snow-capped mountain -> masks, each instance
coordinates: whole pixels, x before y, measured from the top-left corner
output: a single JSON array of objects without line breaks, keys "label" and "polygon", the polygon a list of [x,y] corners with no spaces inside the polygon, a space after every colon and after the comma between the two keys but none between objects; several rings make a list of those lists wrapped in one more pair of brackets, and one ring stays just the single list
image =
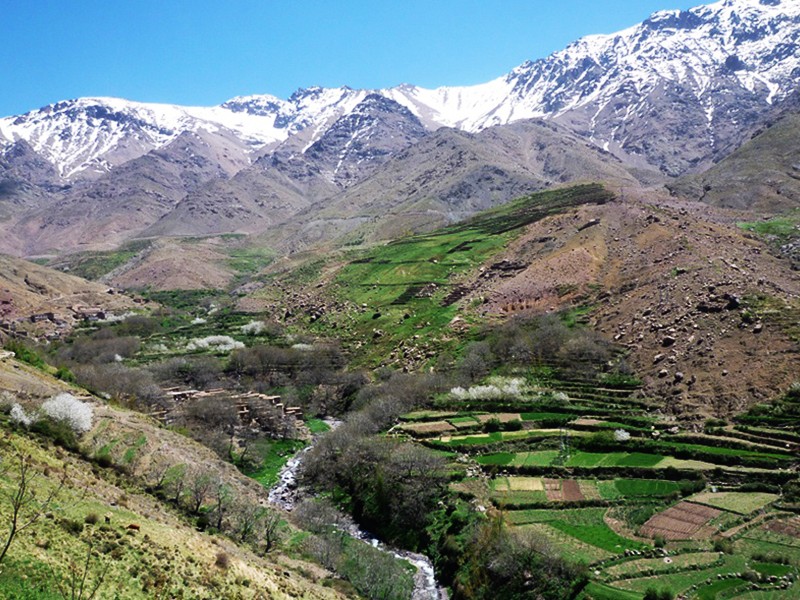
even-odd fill
[{"label": "snow-capped mountain", "polygon": [[320,128],[324,132],[325,126],[355,106],[367,93],[346,88],[332,89],[315,88],[296,93],[288,102],[269,96],[259,96],[235,98],[217,107],[188,107],[164,104],[142,103],[114,98],[85,98],[60,102],[19,116],[0,119],[0,144],[24,140],[37,152],[56,165],[63,179],[94,178],[125,162],[168,144],[185,132],[232,134],[255,150],[261,150],[307,128]]},{"label": "snow-capped mountain", "polygon": [[298,91],[286,101],[269,95],[238,97],[214,107],[190,107],[132,102],[113,98],[85,98],[57,103],[17,117],[0,118],[0,144],[23,140],[54,165],[64,179],[94,177],[155,148],[163,147],[185,131],[230,132],[260,154],[298,134],[301,150],[309,149],[339,118],[352,112],[368,95],[377,93],[406,107],[429,129],[447,126],[476,132],[490,126],[532,118],[555,119],[603,148],[642,166],[651,165],[673,176],[701,164],[736,142],[736,135],[766,107],[786,97],[795,87],[800,71],[800,3],[795,0],[724,0],[686,11],[661,11],[642,23],[615,34],[587,36],[544,59],[524,63],[501,78],[476,86],[428,89],[407,85],[381,90],[328,89],[316,87]]}]

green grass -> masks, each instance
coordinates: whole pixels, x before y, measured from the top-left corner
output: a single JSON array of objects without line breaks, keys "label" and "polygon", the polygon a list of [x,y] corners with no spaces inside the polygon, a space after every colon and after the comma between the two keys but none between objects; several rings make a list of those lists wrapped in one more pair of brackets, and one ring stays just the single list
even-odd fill
[{"label": "green grass", "polygon": [[251,275],[260,271],[273,262],[276,256],[275,251],[269,248],[263,247],[243,247],[239,248],[233,248],[227,251],[229,257],[228,264],[234,271],[241,275]]},{"label": "green grass", "polygon": [[648,548],[645,544],[624,538],[609,528],[603,518],[606,508],[583,508],[581,509],[565,509],[559,510],[539,509],[512,511],[506,513],[507,518],[512,524],[521,525],[536,523],[546,523],[551,527],[560,531],[582,542],[614,554],[622,552],[626,549],[635,549],[640,550]]},{"label": "green grass", "polygon": [[312,434],[318,434],[330,431],[330,427],[324,420],[316,418],[310,418],[306,420],[306,424]]},{"label": "green grass", "polygon": [[472,416],[466,416],[462,417],[456,417],[447,419],[451,424],[456,425],[478,425],[479,421]]},{"label": "green grass", "polygon": [[754,563],[752,566],[755,571],[765,576],[775,576],[780,577],[794,571],[792,567],[786,565],[771,563]]},{"label": "green grass", "polygon": [[707,454],[725,456],[737,456],[757,458],[766,458],[783,461],[792,460],[793,457],[785,454],[780,454],[767,452],[746,450],[738,448],[727,448],[719,446],[715,446],[694,444],[686,444],[678,442],[660,442],[657,446],[669,449],[690,450]]},{"label": "green grass", "polygon": [[[594,453],[578,451],[570,455],[563,466],[588,468],[595,467],[633,467],[648,468],[657,466],[665,457],[651,454],[615,452],[605,453]],[[488,454],[477,458],[480,464],[490,465],[535,466],[550,466],[554,464],[559,456],[559,452],[554,450],[542,450],[529,452]]]},{"label": "green grass", "polygon": [[564,466],[585,467],[638,467],[645,468],[654,467],[665,458],[660,455],[637,453],[629,453],[619,452],[601,453],[583,452],[579,451],[572,454],[566,462]]},{"label": "green grass", "polygon": [[479,464],[489,466],[495,465],[500,466],[509,465],[515,459],[516,455],[513,453],[509,453],[496,453],[480,456],[476,459]]},{"label": "green grass", "polygon": [[579,597],[580,600],[642,600],[643,595],[639,593],[615,588],[608,585],[597,582],[590,582]]},{"label": "green grass", "polygon": [[745,580],[738,578],[726,579],[718,581],[706,586],[700,587],[697,591],[697,598],[700,600],[715,600],[720,597],[719,594],[746,584]]},{"label": "green grass", "polygon": [[5,560],[3,566],[0,570],[0,598],[7,600],[63,600],[52,580],[52,576],[48,569],[44,568],[43,564],[26,561],[18,561],[9,555]]},{"label": "green grass", "polygon": [[296,440],[264,440],[257,445],[256,451],[261,460],[261,466],[257,469],[245,473],[266,488],[270,488],[277,482],[279,472],[290,458],[299,450],[304,446],[304,443]]},{"label": "green grass", "polygon": [[757,234],[761,236],[773,238],[777,243],[783,243],[800,235],[798,228],[800,225],[800,210],[796,209],[785,215],[768,220],[753,222],[741,222],[737,224],[741,229]]},{"label": "green grass", "polygon": [[66,264],[58,264],[54,267],[66,270],[71,274],[91,280],[96,280],[128,262],[141,252],[149,247],[151,241],[137,240],[125,244],[117,250],[103,252],[99,251],[83,252],[70,255],[66,260]]},{"label": "green grass", "polygon": [[556,431],[522,430],[520,431],[512,431],[494,432],[493,433],[459,437],[445,441],[438,441],[437,444],[441,444],[449,447],[454,447],[490,444],[528,439],[529,440],[556,437],[560,434]]},{"label": "green grass", "polygon": [[681,487],[676,483],[671,481],[659,480],[635,479],[617,479],[612,482],[622,497],[664,496],[679,491]]},{"label": "green grass", "polygon": [[497,504],[501,506],[505,504],[510,504],[515,505],[530,503],[547,503],[547,499],[546,492],[542,491],[531,491],[513,490],[509,491],[503,490],[498,490],[491,494],[492,500]]},{"label": "green grass", "polygon": [[552,527],[547,523],[534,523],[518,527],[520,530],[533,532],[536,537],[545,539],[552,549],[563,556],[568,557],[569,561],[585,564],[590,564],[599,560],[609,558],[612,554],[594,546],[587,544]]},{"label": "green grass", "polygon": [[[468,314],[461,314],[456,304],[447,297],[465,277],[500,253],[528,224],[583,204],[606,202],[614,196],[599,185],[593,184],[555,190],[531,195],[481,214],[470,220],[426,234],[410,236],[388,244],[374,247],[365,251],[351,250],[347,255],[351,260],[337,271],[330,288],[337,299],[356,307],[367,306],[365,311],[340,311],[310,324],[311,329],[318,334],[346,331],[353,340],[372,339],[368,351],[357,359],[367,363],[380,362],[402,340],[419,339],[435,351],[453,351],[463,342],[451,336],[448,327],[457,314],[466,320],[467,325],[479,325],[478,320]],[[319,276],[323,265],[316,262],[302,267],[310,272],[309,283]],[[292,271],[291,284],[296,286],[301,272]],[[373,339],[375,329],[384,334]]]},{"label": "green grass", "polygon": [[757,492],[720,492],[716,493],[704,492],[691,498],[691,500],[728,511],[740,514],[746,515],[762,509],[779,498],[778,494],[773,494]]},{"label": "green grass", "polygon": [[547,412],[525,412],[520,414],[523,421],[546,421],[550,420],[555,421],[568,422],[574,419],[576,415],[569,413],[570,414]]}]

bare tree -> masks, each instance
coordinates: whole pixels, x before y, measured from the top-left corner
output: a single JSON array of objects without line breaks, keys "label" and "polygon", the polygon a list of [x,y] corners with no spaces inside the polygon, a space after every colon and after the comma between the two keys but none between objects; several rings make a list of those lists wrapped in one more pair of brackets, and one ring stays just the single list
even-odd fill
[{"label": "bare tree", "polygon": [[233,520],[234,524],[234,534],[241,543],[249,543],[254,541],[256,536],[259,523],[263,513],[267,509],[246,501],[235,507]]},{"label": "bare tree", "polygon": [[32,456],[17,452],[15,457],[16,465],[4,465],[0,475],[9,475],[12,480],[12,490],[2,495],[10,505],[11,511],[9,516],[8,529],[5,543],[0,553],[1,564],[17,534],[34,525],[49,508],[66,483],[66,467],[63,472],[57,484],[44,493],[40,490],[39,480],[44,476],[33,468]]},{"label": "bare tree", "polygon": [[265,509],[261,516],[260,527],[264,544],[264,554],[269,553],[280,541],[283,534],[284,524],[281,515],[276,511],[269,509]]},{"label": "bare tree", "polygon": [[179,464],[170,467],[164,475],[163,484],[165,490],[171,494],[173,502],[178,505],[184,492],[186,482],[187,466],[184,464]]},{"label": "bare tree", "polygon": [[189,488],[188,493],[191,511],[195,514],[198,514],[206,498],[213,488],[214,482],[211,476],[206,473],[198,471],[194,475],[189,484]]},{"label": "bare tree", "polygon": [[229,484],[225,483],[222,477],[217,476],[213,478],[211,491],[214,504],[214,514],[216,518],[216,529],[221,532],[224,516],[228,513],[234,497],[233,489]]},{"label": "bare tree", "polygon": [[79,565],[74,559],[70,561],[68,577],[65,581],[58,577],[53,576],[59,593],[64,600],[91,600],[95,598],[104,581],[111,563],[107,559],[99,564],[92,561],[93,543],[90,539],[84,563]]}]

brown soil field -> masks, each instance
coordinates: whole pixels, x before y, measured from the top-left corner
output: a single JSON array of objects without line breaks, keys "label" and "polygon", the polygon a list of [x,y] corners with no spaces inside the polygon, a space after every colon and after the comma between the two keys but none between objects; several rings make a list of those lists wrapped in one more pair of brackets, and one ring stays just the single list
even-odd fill
[{"label": "brown soil field", "polygon": [[583,480],[579,482],[580,491],[585,499],[600,499],[601,497],[599,490],[596,484],[591,481]]},{"label": "brown soil field", "polygon": [[477,415],[476,417],[482,424],[490,420],[495,419],[499,420],[501,423],[505,423],[515,421],[519,421],[521,418],[519,413],[492,413],[494,414]]},{"label": "brown soil field", "polygon": [[578,481],[569,479],[571,480],[563,480],[562,485],[562,492],[564,501],[573,502],[581,501],[585,499],[581,491]]},{"label": "brown soil field", "polygon": [[783,519],[771,521],[764,526],[766,530],[800,539],[800,517],[794,517],[785,520]]},{"label": "brown soil field", "polygon": [[564,500],[562,489],[562,484],[561,480],[555,479],[544,479],[544,484],[546,495],[548,500],[554,502],[560,502]]},{"label": "brown soil field", "polygon": [[716,531],[708,525],[709,522],[719,515],[723,511],[708,507],[684,501],[651,517],[640,529],[641,534],[650,537],[660,535],[669,540],[700,539],[707,539]]},{"label": "brown soil field", "polygon": [[420,434],[431,434],[451,432],[456,430],[452,425],[444,421],[435,421],[437,422],[419,423],[405,423],[400,426],[400,429],[413,433]]}]

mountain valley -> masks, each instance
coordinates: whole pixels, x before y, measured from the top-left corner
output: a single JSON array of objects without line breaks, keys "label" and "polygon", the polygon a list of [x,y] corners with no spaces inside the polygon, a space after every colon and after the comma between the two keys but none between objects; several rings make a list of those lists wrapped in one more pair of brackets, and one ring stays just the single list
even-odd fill
[{"label": "mountain valley", "polygon": [[789,0],[722,0],[685,11],[662,11],[619,33],[589,36],[482,85],[427,89],[408,84],[382,89],[309,87],[284,100],[270,95],[239,96],[213,107],[149,104],[114,98],[78,98],[0,120],[0,597],[22,600],[72,598],[363,598],[387,600],[573,599],[578,600],[790,600],[800,586],[800,207],[800,94],[800,4]]}]

